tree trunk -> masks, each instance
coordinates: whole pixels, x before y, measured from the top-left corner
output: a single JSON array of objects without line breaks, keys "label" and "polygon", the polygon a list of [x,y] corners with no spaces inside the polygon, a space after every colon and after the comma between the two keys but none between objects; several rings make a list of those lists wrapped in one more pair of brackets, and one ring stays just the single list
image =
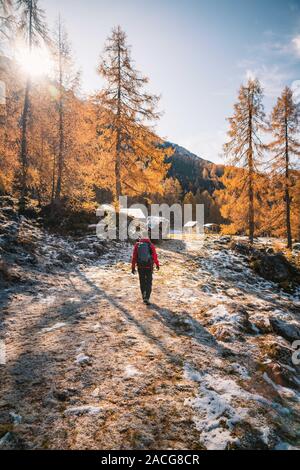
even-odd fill
[{"label": "tree trunk", "polygon": [[31,81],[29,76],[26,83],[24,102],[22,117],[21,122],[21,147],[20,158],[21,162],[20,190],[20,194],[19,207],[21,212],[25,210],[26,206],[26,198],[28,190],[27,184],[28,162],[28,156],[27,135],[28,123],[30,104],[30,97]]},{"label": "tree trunk", "polygon": [[250,244],[253,244],[254,238],[254,194],[253,183],[254,176],[253,153],[253,140],[252,131],[253,133],[252,124],[253,126],[252,119],[252,96],[249,102],[249,137],[248,160],[248,176],[249,180],[248,187],[248,194],[249,202],[248,213],[249,235],[249,240]]},{"label": "tree trunk", "polygon": [[290,211],[291,213],[290,207],[290,203],[289,180],[289,149],[288,134],[287,117],[285,120],[285,192],[286,224],[287,244],[287,248],[292,249],[292,237],[291,228]]},{"label": "tree trunk", "polygon": [[118,51],[118,103],[117,112],[116,145],[116,149],[115,172],[116,196],[116,200],[118,203],[119,198],[122,194],[121,175],[121,117],[121,50],[119,42]]},{"label": "tree trunk", "polygon": [[60,199],[62,186],[63,168],[64,166],[64,114],[63,91],[63,76],[62,53],[62,44],[61,23],[59,23],[59,144],[58,165],[58,169],[57,182],[55,194],[55,199],[58,200]]},{"label": "tree trunk", "polygon": [[[28,169],[28,150],[27,135],[30,106],[31,79],[28,73],[26,84],[24,102],[22,117],[21,122],[21,149],[20,154],[21,166],[20,193],[19,208],[22,213],[26,207],[26,198],[28,191],[27,179]],[[32,31],[33,9],[32,0],[29,5],[29,14],[28,37],[29,42],[28,44],[29,50],[29,54],[31,54],[32,48]]]},{"label": "tree trunk", "polygon": [[56,162],[55,153],[53,159],[52,177],[52,181],[51,196],[51,204],[53,207],[55,195],[55,176]]}]

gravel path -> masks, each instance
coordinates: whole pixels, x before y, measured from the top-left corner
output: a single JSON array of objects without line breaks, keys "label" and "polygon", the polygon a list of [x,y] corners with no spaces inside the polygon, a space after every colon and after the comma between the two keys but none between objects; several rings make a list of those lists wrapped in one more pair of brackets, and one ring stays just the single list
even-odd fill
[{"label": "gravel path", "polygon": [[[267,317],[275,314],[288,321],[297,321],[299,302],[289,296],[283,297],[271,284],[250,275],[242,259],[211,242],[201,246],[174,241],[165,242],[159,250],[162,266],[160,272],[155,273],[152,303],[148,308],[141,302],[137,277],[130,274],[128,246],[117,254],[111,253],[98,264],[56,273],[39,273],[37,284],[20,286],[12,291],[4,291],[2,297],[1,330],[6,349],[6,365],[0,365],[1,388],[0,401],[0,448],[124,449],[185,449],[298,447],[299,443],[299,375],[288,355],[285,361],[272,357],[270,351],[275,342],[283,352],[289,351],[290,343],[271,332]],[[275,363],[286,370],[290,382],[279,384],[272,368]]]}]

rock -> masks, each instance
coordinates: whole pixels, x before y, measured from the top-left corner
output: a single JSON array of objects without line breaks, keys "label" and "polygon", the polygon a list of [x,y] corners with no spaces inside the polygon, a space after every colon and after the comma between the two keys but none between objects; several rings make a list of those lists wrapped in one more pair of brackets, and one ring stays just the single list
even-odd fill
[{"label": "rock", "polygon": [[281,252],[274,253],[274,249],[270,247],[257,249],[246,243],[234,242],[231,246],[232,249],[245,256],[248,258],[250,266],[255,272],[265,279],[278,283],[284,289],[288,290],[296,284],[300,282],[300,273],[294,265],[289,262]]},{"label": "rock", "polygon": [[216,241],[219,242],[221,244],[225,244],[230,242],[231,241],[231,237],[229,236],[222,236]]},{"label": "rock", "polygon": [[66,252],[63,252],[59,253],[59,254],[57,258],[61,261],[65,263],[70,263],[74,261],[73,257],[69,254]]},{"label": "rock", "polygon": [[1,211],[4,215],[5,216],[10,217],[8,218],[16,220],[18,219],[18,215],[15,210],[11,207],[3,207],[2,206]]},{"label": "rock", "polygon": [[258,256],[257,251],[252,257],[250,261],[250,265],[259,275],[268,280],[275,282],[279,284],[282,289],[288,290],[296,285],[300,283],[300,271],[292,264],[287,260],[283,254],[279,253],[274,254],[270,255],[260,252]]},{"label": "rock", "polygon": [[272,359],[280,362],[289,366],[293,366],[292,361],[292,355],[294,351],[293,349],[285,347],[277,342],[270,342],[272,343],[268,343],[264,346],[264,350],[267,356]]},{"label": "rock", "polygon": [[262,254],[261,256],[255,258],[252,262],[252,266],[256,272],[266,279],[280,283],[290,280],[293,274],[292,269],[288,261],[283,256],[279,254],[267,255]]},{"label": "rock", "polygon": [[230,342],[234,340],[236,336],[235,332],[231,326],[230,325],[222,324],[218,324],[213,326],[210,328],[210,331],[218,341],[226,342]]},{"label": "rock", "polygon": [[70,394],[66,391],[62,391],[55,390],[54,389],[52,393],[54,398],[59,401],[66,401],[68,399],[69,395]]},{"label": "rock", "polygon": [[261,334],[268,334],[272,332],[272,330],[269,323],[267,319],[259,318],[258,319],[254,318],[253,320],[252,318],[252,322],[254,329],[257,329],[257,332]]},{"label": "rock", "polygon": [[231,244],[231,248],[241,254],[245,256],[252,254],[254,250],[256,252],[249,244],[240,242],[234,242]]},{"label": "rock", "polygon": [[0,196],[0,207],[4,207],[8,206],[13,207],[17,207],[18,203],[18,200],[10,196],[6,196],[2,195],[4,196]]},{"label": "rock", "polygon": [[12,434],[9,432],[7,432],[4,436],[0,438],[0,448],[4,447],[11,439],[12,438]]},{"label": "rock", "polygon": [[299,386],[297,382],[290,371],[281,365],[277,363],[270,363],[266,365],[266,367],[267,371],[266,371],[269,378],[276,384],[284,387],[299,388]]},{"label": "rock", "polygon": [[85,364],[90,363],[90,357],[85,355],[86,354],[81,353],[76,357],[76,361],[74,361],[78,364]]},{"label": "rock", "polygon": [[19,415],[14,412],[10,412],[10,416],[14,425],[16,425],[21,424],[22,420],[22,416]]},{"label": "rock", "polygon": [[274,332],[280,336],[281,336],[287,340],[287,341],[292,342],[300,339],[300,329],[298,325],[293,323],[287,323],[282,320],[272,317],[269,320],[271,326]]}]

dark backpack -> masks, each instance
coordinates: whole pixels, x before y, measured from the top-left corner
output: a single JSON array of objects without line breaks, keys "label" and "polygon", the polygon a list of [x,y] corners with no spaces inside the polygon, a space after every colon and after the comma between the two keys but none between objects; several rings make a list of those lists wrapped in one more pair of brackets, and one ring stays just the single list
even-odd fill
[{"label": "dark backpack", "polygon": [[137,257],[137,264],[140,266],[150,266],[148,265],[152,263],[152,253],[151,248],[149,242],[141,242],[138,244]]}]

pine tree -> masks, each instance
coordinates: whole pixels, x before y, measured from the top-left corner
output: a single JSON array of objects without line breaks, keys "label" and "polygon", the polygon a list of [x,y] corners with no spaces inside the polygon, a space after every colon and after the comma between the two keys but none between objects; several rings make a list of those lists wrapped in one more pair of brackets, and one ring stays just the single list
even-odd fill
[{"label": "pine tree", "polygon": [[166,151],[158,146],[159,140],[152,131],[145,123],[154,123],[159,117],[156,108],[159,98],[144,91],[144,87],[148,82],[148,78],[144,77],[135,69],[131,58],[130,49],[126,42],[126,35],[119,26],[113,30],[106,44],[103,57],[98,71],[108,83],[100,95],[100,105],[107,120],[106,125],[102,133],[102,141],[106,143],[106,151],[110,145],[109,151],[113,153],[115,182],[115,195],[117,200],[123,193],[124,185],[129,192],[138,193],[145,189],[151,190],[153,185],[158,186],[165,174],[167,167],[164,163],[164,158]]},{"label": "pine tree", "polygon": [[299,119],[300,113],[299,108],[294,101],[292,92],[290,88],[286,87],[281,95],[278,99],[271,116],[271,131],[274,139],[268,146],[273,155],[272,161],[272,169],[274,174],[283,190],[280,192],[285,208],[285,223],[287,243],[287,248],[292,248],[291,206],[292,202],[291,197],[291,188],[292,182],[291,177],[292,157],[300,157],[300,143],[296,136],[299,131]]},{"label": "pine tree", "polygon": [[[265,127],[264,121],[265,117],[262,101],[262,90],[259,81],[250,79],[246,86],[242,85],[239,92],[238,101],[234,106],[234,113],[233,117],[229,118],[230,128],[228,134],[231,140],[223,146],[225,153],[229,158],[230,165],[239,166],[246,170],[243,173],[243,178],[235,180],[238,186],[236,193],[236,202],[239,197],[247,200],[247,221],[250,243],[253,243],[255,228],[255,213],[254,209],[255,201],[255,174],[258,169],[262,154],[262,150],[263,146],[259,136],[259,131]],[[244,191],[248,195],[244,198]]]},{"label": "pine tree", "polygon": [[[40,40],[47,38],[47,29],[44,20],[44,12],[38,6],[38,0],[18,0],[17,5],[21,12],[20,31],[23,33],[27,43],[29,54],[31,54],[34,44],[39,44]],[[28,74],[26,78],[25,92],[22,116],[21,119],[21,137],[20,160],[21,165],[20,184],[20,209],[22,212],[25,208],[26,203],[25,202],[28,191],[27,178],[29,162],[28,159],[28,140],[27,136],[30,112],[30,97],[32,86],[30,74]]]}]

